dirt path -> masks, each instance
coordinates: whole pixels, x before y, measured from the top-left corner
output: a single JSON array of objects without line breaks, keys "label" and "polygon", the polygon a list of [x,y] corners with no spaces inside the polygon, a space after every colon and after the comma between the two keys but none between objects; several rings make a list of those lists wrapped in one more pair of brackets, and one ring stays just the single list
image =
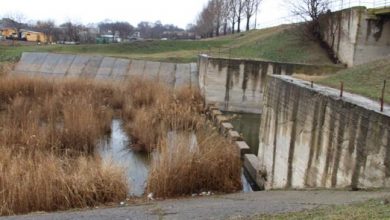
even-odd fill
[{"label": "dirt path", "polygon": [[386,197],[390,197],[390,191],[360,192],[334,191],[271,191],[267,192],[244,193],[221,196],[204,197],[178,200],[169,200],[133,206],[114,208],[100,209],[72,212],[67,212],[44,214],[35,214],[20,216],[0,218],[1,219],[50,220],[48,219],[119,219],[123,220],[164,219],[237,219],[258,214],[271,214],[300,211],[307,209],[311,209],[326,205],[335,205],[348,204]]}]

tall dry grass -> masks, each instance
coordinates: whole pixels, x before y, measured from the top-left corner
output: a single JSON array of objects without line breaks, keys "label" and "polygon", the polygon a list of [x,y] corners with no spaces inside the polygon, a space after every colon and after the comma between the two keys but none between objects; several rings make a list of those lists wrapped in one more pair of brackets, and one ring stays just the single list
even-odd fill
[{"label": "tall dry grass", "polygon": [[[121,116],[125,123],[125,128],[132,140],[134,147],[147,152],[157,151],[158,157],[152,164],[148,182],[148,190],[160,197],[180,196],[203,191],[234,192],[241,189],[240,174],[240,160],[239,153],[207,123],[204,113],[204,103],[199,91],[186,87],[174,90],[156,82],[137,79],[120,84],[114,84],[78,79],[58,80],[21,77],[2,77],[0,83],[0,169],[4,172],[0,173],[0,209],[2,214],[24,213],[34,211],[50,211],[89,206],[109,202],[115,202],[125,198],[127,193],[126,182],[119,168],[103,164],[95,155],[96,143],[109,132],[111,121],[114,115]],[[197,141],[196,148],[192,147],[188,135],[180,136],[176,142],[169,141],[166,135],[171,132],[182,134],[195,134]]]},{"label": "tall dry grass", "polygon": [[174,138],[165,138],[161,139],[153,161],[148,180],[148,192],[153,193],[158,197],[167,197],[189,195],[196,193],[206,192],[210,191],[227,193],[236,192],[242,188],[241,177],[240,179],[241,163],[240,158],[236,148],[222,137],[214,130],[207,126],[202,130],[191,134],[187,133],[180,133]]},{"label": "tall dry grass", "polygon": [[35,79],[23,77],[19,78],[3,77],[0,82],[0,214],[4,215],[25,213],[33,211],[46,211],[65,210],[71,208],[78,208],[111,202],[123,201],[127,195],[128,188],[123,169],[101,162],[95,153],[96,144],[110,129],[113,112],[115,108],[112,97],[122,93],[112,85],[83,80],[59,80]]},{"label": "tall dry grass", "polygon": [[[136,149],[149,152],[156,151],[150,170],[147,189],[148,193],[153,193],[158,197],[170,197],[188,195],[205,191],[230,192],[241,190],[242,186],[240,177],[241,171],[241,164],[239,152],[207,122],[204,112],[204,103],[199,91],[188,86],[173,90],[155,82],[145,81],[138,81],[129,84],[125,91],[132,91],[128,98],[129,102],[125,105],[125,109],[126,127],[133,140],[133,145]],[[174,141],[166,136],[171,132],[181,134]],[[197,143],[195,149],[188,134],[193,134]]]},{"label": "tall dry grass", "polygon": [[44,153],[40,151],[22,152],[15,153],[11,150],[4,147],[0,147],[0,186],[1,190],[0,195],[0,215],[8,215],[26,213],[33,211],[51,211],[64,210],[72,208],[87,207],[92,207],[106,202],[121,201],[127,197],[127,189],[126,180],[122,170],[119,168],[109,164],[103,164],[99,161],[90,157],[79,157],[74,159],[66,158],[62,158],[50,153]]}]

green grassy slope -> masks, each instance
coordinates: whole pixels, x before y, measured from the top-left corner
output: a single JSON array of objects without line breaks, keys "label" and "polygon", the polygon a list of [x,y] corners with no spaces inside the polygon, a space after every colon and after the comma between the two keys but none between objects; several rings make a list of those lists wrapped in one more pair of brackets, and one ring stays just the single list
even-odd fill
[{"label": "green grassy slope", "polygon": [[371,98],[374,100],[379,100],[381,93],[383,85],[383,81],[387,79],[387,87],[385,91],[385,101],[390,104],[390,59],[385,59],[366,64],[343,70],[335,74],[323,79],[317,80],[317,84],[318,83],[330,86],[335,88],[339,88],[341,80],[344,84],[345,90],[355,93]]},{"label": "green grassy slope", "polygon": [[148,41],[118,44],[102,45],[50,45],[46,46],[42,45],[32,46],[0,46],[0,61],[10,61],[17,60],[22,52],[27,51],[42,51],[66,53],[76,53],[99,54],[108,56],[123,57],[137,59],[143,59],[163,61],[185,62],[196,61],[197,55],[201,52],[207,53],[216,56],[240,58],[262,59],[267,60],[287,62],[293,62],[317,64],[331,64],[331,62],[327,57],[326,52],[318,45],[314,42],[307,42],[303,43],[295,34],[291,26],[284,25],[276,27],[237,34],[215,38],[196,41],[186,41],[182,40],[174,41]]},{"label": "green grassy slope", "polygon": [[295,213],[290,213],[275,215],[263,215],[247,219],[256,220],[271,220],[275,219],[282,220],[287,219],[300,220],[304,220],[319,219],[317,220],[328,219],[341,220],[348,219],[355,220],[378,219],[390,219],[390,206],[378,200],[373,200],[366,202],[352,205],[332,206],[324,208],[320,208],[312,210],[299,212]]}]

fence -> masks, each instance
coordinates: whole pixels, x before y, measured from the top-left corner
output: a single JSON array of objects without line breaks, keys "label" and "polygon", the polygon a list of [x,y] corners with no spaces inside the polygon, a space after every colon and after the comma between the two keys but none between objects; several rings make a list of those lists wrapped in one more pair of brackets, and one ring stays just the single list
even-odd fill
[{"label": "fence", "polygon": [[[363,6],[369,8],[381,8],[390,7],[390,0],[336,0],[332,0],[330,1],[329,2],[329,9],[332,11],[337,11],[345,9],[354,7]],[[275,19],[271,19],[273,20],[271,21],[260,22],[257,26],[256,29],[271,27],[284,24],[291,24],[295,23],[304,22],[305,20],[305,16],[301,15],[289,15],[291,16],[286,16]]]}]

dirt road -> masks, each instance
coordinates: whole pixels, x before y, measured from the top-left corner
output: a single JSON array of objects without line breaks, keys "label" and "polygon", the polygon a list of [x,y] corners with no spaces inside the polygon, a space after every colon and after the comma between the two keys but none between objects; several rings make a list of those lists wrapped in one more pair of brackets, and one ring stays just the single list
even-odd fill
[{"label": "dirt road", "polygon": [[1,219],[44,220],[55,219],[118,219],[122,220],[165,219],[237,219],[258,214],[271,214],[300,211],[307,209],[312,209],[322,206],[348,204],[386,197],[390,197],[390,191],[358,192],[336,191],[271,191],[265,192],[244,193],[219,196],[192,198],[177,200],[169,200],[144,204],[121,207],[89,210],[42,214],[34,214],[19,216],[0,218]]}]

